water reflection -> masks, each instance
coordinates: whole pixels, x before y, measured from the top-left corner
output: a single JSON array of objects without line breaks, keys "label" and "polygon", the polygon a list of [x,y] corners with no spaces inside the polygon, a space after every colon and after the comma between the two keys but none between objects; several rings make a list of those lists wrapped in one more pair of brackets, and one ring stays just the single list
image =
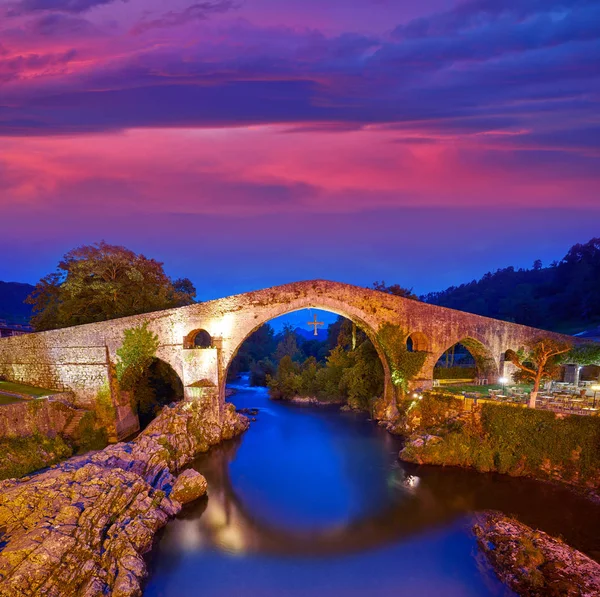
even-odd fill
[{"label": "water reflection", "polygon": [[259,419],[243,437],[212,450],[193,464],[209,480],[209,498],[186,508],[180,517],[168,525],[152,558],[152,576],[144,595],[160,597],[206,595],[250,596],[359,595],[510,595],[479,557],[469,527],[470,513],[490,507],[514,514],[524,521],[564,539],[598,558],[598,507],[562,489],[531,481],[443,468],[407,466],[397,461],[399,441],[365,419],[348,413],[271,403],[264,392],[242,387],[234,401],[240,407],[260,407]]}]

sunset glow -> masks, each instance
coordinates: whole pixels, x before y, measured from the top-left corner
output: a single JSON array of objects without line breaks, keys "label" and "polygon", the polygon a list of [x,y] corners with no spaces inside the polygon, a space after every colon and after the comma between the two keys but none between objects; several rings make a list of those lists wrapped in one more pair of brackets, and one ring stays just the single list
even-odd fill
[{"label": "sunset glow", "polygon": [[[498,267],[511,263],[509,244],[523,234],[522,219],[539,221],[531,251],[518,253],[523,266],[534,258],[559,259],[570,244],[592,235],[600,204],[600,123],[598,119],[600,6],[595,2],[508,2],[431,0],[403,7],[399,3],[359,0],[348,10],[345,2],[208,1],[192,4],[188,1],[23,0],[0,2],[0,202],[4,221],[11,223],[0,240],[1,248],[20,258],[21,266],[3,262],[0,278],[35,282],[68,247],[104,238],[164,259],[169,270],[217,283],[216,245],[225,242],[219,254],[226,261],[239,250],[270,267],[251,274],[247,258],[230,260],[237,281],[221,289],[234,291],[293,279],[274,252],[281,240],[311,234],[313,247],[292,247],[286,255],[301,273],[364,283],[353,266],[353,245],[359,238],[367,252],[384,243],[378,274],[426,291],[484,273],[476,260],[454,272],[452,261],[435,260],[441,248],[455,245],[465,227],[471,231],[469,244],[453,247],[456,252],[475,250]],[[413,265],[393,257],[422,239],[432,235]],[[438,276],[435,285],[415,276],[425,265]],[[346,259],[335,259],[330,247],[345,247]],[[579,230],[565,226],[576,212]],[[320,256],[312,270],[301,265]]]}]

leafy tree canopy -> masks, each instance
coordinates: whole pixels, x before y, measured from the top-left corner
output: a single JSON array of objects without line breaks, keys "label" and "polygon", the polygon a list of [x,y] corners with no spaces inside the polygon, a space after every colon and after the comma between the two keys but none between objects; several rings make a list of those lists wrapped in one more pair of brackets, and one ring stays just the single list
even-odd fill
[{"label": "leafy tree canopy", "polygon": [[39,331],[105,320],[186,305],[194,302],[196,292],[192,283],[186,278],[173,281],[165,274],[162,263],[145,257],[121,246],[110,245],[103,241],[92,245],[82,246],[69,251],[58,265],[56,271],[42,278],[26,301],[33,306],[32,325]]},{"label": "leafy tree canopy", "polygon": [[518,382],[533,382],[533,387],[530,397],[530,406],[534,409],[538,391],[542,380],[556,378],[560,370],[561,362],[573,347],[568,343],[548,338],[540,338],[532,343],[523,350],[515,351],[510,349],[506,353],[506,359],[512,362],[518,369],[513,378]]},{"label": "leafy tree canopy", "polygon": [[596,343],[587,343],[576,346],[564,356],[563,362],[575,364],[582,366],[593,365],[600,365],[600,344]]},{"label": "leafy tree canopy", "polygon": [[386,285],[385,281],[380,281],[382,282],[376,281],[373,284],[373,289],[378,291],[383,292],[397,296],[414,300],[418,300],[418,296],[413,293],[413,288],[408,289],[403,287],[398,284],[394,284],[389,286]]}]

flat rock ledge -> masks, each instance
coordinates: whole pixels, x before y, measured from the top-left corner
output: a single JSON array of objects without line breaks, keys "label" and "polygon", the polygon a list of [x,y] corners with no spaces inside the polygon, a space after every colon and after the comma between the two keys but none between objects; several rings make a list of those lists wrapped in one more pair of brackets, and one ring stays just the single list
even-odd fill
[{"label": "flat rock ledge", "polygon": [[600,593],[600,564],[582,553],[543,532],[534,530],[527,526],[498,512],[487,511],[478,514],[473,529],[480,547],[500,579],[521,597],[598,597]]},{"label": "flat rock ledge", "polygon": [[143,554],[151,549],[156,532],[181,510],[182,502],[205,494],[207,481],[196,472],[184,471],[177,480],[174,474],[201,453],[223,440],[232,438],[248,428],[248,420],[235,412],[233,405],[226,405],[222,423],[216,420],[208,406],[199,401],[178,403],[164,408],[156,419],[133,441],[110,446],[103,450],[70,459],[45,472],[32,476],[0,482],[0,597],[49,596],[54,597],[140,597],[141,583],[147,574]]}]

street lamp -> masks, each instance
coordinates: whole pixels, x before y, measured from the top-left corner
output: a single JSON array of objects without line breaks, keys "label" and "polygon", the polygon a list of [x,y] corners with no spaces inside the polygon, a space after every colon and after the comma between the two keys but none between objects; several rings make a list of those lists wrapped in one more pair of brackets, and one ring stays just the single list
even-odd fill
[{"label": "street lamp", "polygon": [[596,406],[596,393],[600,391],[600,384],[595,384],[597,385],[592,385],[591,388],[592,389],[594,393],[593,402],[593,408],[597,407]]},{"label": "street lamp", "polygon": [[506,377],[503,377],[499,378],[499,383],[502,384],[503,392],[502,392],[504,396],[506,395],[506,391],[505,387],[508,380]]}]

